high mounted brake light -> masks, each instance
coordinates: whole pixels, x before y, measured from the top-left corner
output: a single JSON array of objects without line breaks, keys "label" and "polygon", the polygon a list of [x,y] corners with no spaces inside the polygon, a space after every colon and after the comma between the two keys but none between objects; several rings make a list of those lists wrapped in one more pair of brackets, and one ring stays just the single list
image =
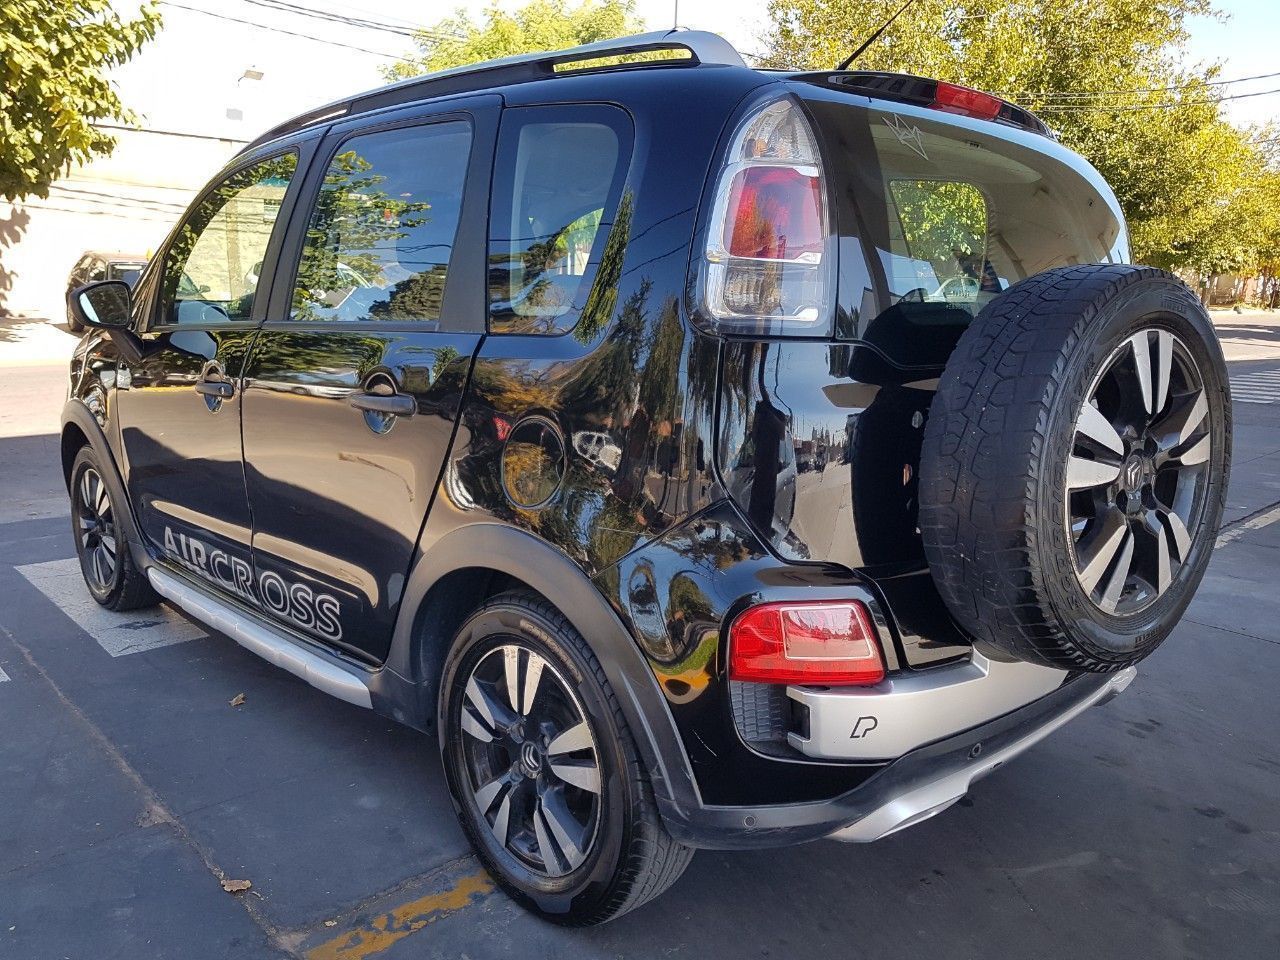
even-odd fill
[{"label": "high mounted brake light", "polygon": [[819,74],[823,82],[873,98],[906,103],[1009,125],[1055,139],[1055,135],[1046,124],[1027,110],[986,92],[940,81],[904,74],[865,71]]},{"label": "high mounted brake light", "polygon": [[733,680],[808,685],[874,685],[886,676],[874,624],[866,606],[856,601],[769,602],[749,608],[732,621],[729,638],[729,676]]},{"label": "high mounted brake light", "polygon": [[998,117],[1004,104],[1000,99],[984,92],[969,88],[939,81],[934,95],[933,106],[937,109],[953,113],[991,120]]},{"label": "high mounted brake light", "polygon": [[785,97],[761,107],[747,117],[736,130],[720,172],[700,274],[701,319],[718,332],[766,334],[795,333],[814,335],[830,311],[833,251],[825,181],[814,133],[796,101]]}]

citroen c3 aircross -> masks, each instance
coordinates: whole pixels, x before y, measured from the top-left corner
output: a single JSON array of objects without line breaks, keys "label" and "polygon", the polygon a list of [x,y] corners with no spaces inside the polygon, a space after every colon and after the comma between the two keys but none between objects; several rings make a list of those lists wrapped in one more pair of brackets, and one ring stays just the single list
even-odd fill
[{"label": "citroen c3 aircross", "polygon": [[1200,302],[1171,274],[1130,264],[1125,223],[1111,188],[1032,114],[982,92],[903,74],[753,70],[716,35],[672,31],[427,75],[328,105],[273,129],[245,148],[195,200],[133,289],[110,281],[77,288],[68,305],[89,330],[72,360],[61,450],[86,588],[111,610],[167,601],[321,690],[419,729],[437,741],[460,822],[488,871],[521,904],[561,924],[599,923],[642,904],[675,882],[697,848],[749,848],[817,840],[871,841],[945,810],[976,780],[1091,706],[1118,694],[1178,621],[1204,573],[1222,511],[1231,443],[1222,351]]}]

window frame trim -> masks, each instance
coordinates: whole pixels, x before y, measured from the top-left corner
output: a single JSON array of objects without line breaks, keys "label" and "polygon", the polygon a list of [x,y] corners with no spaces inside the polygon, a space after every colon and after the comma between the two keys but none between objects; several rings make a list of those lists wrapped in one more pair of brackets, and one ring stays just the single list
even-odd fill
[{"label": "window frame trim", "polygon": [[[456,309],[468,279],[467,261],[475,256],[471,234],[477,225],[469,222],[480,218],[478,244],[484,244],[488,229],[488,195],[501,99],[498,95],[484,95],[400,105],[388,111],[346,119],[328,128],[313,158],[297,202],[297,211],[282,242],[266,319],[261,324],[264,329],[301,331],[311,329],[354,332],[362,330],[395,333],[484,334],[485,301],[483,290],[470,312],[480,319],[466,327],[467,308]],[[433,325],[422,320],[296,320],[291,317],[292,300],[310,222],[330,164],[345,144],[355,138],[395,130],[461,121],[469,124],[471,141],[458,220],[442,298],[440,321]],[[448,317],[461,318],[464,324],[448,323]],[[484,215],[478,218],[475,206],[480,205]]]},{"label": "window frame trim", "polygon": [[[139,324],[138,332],[161,334],[181,330],[251,329],[261,324],[271,293],[270,285],[263,296],[262,278],[271,274],[286,235],[301,182],[305,178],[314,150],[315,136],[304,139],[272,144],[250,155],[236,158],[207,183],[192,201],[169,233],[153,261],[159,263],[156,272],[156,288]],[[256,165],[293,153],[296,158],[296,165],[285,194],[264,253],[263,268],[248,319],[196,324],[180,324],[162,320],[164,291],[163,287],[169,253],[179,233],[209,196],[230,178]]]}]

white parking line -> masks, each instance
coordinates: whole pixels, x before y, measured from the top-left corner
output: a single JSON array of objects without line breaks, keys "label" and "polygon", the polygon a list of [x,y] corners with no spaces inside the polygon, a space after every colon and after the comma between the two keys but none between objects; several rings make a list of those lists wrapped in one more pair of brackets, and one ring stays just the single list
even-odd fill
[{"label": "white parking line", "polygon": [[1233,401],[1248,403],[1273,403],[1280,402],[1280,370],[1266,370],[1239,374],[1230,378]]},{"label": "white parking line", "polygon": [[1280,520],[1280,503],[1270,509],[1235,525],[1219,535],[1214,546],[1220,548],[1252,531],[1269,525]]},{"label": "white parking line", "polygon": [[74,558],[20,566],[16,569],[113,657],[146,651],[206,636],[203,630],[165,606],[123,613],[106,610],[93,600],[83,581],[78,559]]}]

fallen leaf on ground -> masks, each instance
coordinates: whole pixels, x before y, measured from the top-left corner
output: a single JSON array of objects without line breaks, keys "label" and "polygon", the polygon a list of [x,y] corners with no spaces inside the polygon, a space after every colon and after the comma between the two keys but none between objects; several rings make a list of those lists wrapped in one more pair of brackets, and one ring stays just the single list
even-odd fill
[{"label": "fallen leaf on ground", "polygon": [[239,693],[234,698],[229,701],[229,705],[233,707],[238,707],[242,705],[246,702],[246,697],[244,693]]},{"label": "fallen leaf on ground", "polygon": [[222,888],[229,893],[238,893],[247,891],[253,886],[250,880],[235,880],[225,879],[221,881]]}]

